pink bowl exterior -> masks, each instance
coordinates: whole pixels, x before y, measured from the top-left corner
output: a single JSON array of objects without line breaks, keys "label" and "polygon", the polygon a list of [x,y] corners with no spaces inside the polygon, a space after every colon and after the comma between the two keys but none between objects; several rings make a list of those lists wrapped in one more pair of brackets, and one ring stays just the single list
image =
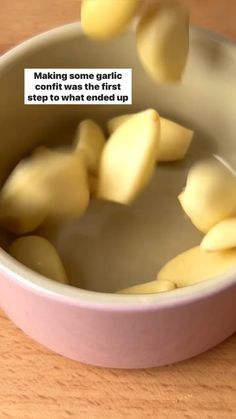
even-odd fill
[{"label": "pink bowl exterior", "polygon": [[1,276],[1,277],[0,286],[1,306],[10,318],[27,334],[45,346],[69,358],[86,363],[104,367],[123,368],[147,368],[177,362],[193,356],[207,350],[216,345],[235,332],[236,328],[236,283],[219,292],[200,299],[193,298],[184,301],[158,306],[158,302],[154,304],[139,307],[88,303],[77,301],[75,299],[52,294],[26,286],[11,276]]}]

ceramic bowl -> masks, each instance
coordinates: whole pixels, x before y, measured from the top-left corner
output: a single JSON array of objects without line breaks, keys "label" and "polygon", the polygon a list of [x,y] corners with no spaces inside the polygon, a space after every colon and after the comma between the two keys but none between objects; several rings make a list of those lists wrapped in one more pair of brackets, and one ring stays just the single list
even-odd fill
[{"label": "ceramic bowl", "polygon": [[[34,273],[10,257],[4,249],[11,238],[2,232],[0,256],[0,306],[14,323],[32,338],[56,352],[72,359],[99,366],[123,368],[138,368],[159,366],[187,359],[213,347],[236,331],[236,272],[230,272],[193,286],[162,294],[133,296],[119,295],[112,293],[120,288],[154,279],[157,271],[165,262],[178,253],[199,243],[202,236],[184,216],[176,197],[185,184],[187,170],[194,161],[202,157],[217,154],[225,158],[236,167],[236,127],[235,122],[236,84],[236,49],[234,45],[197,29],[191,29],[191,47],[189,60],[182,84],[175,86],[157,86],[145,74],[136,55],[134,33],[130,31],[114,41],[106,43],[92,43],[83,36],[79,23],[74,23],[40,35],[18,46],[0,58],[0,178],[1,184],[17,162],[39,144],[71,143],[78,121],[86,117],[94,118],[103,124],[111,116],[154,107],[162,114],[195,129],[195,137],[187,158],[184,163],[158,166],[153,180],[141,197],[129,208],[107,203],[93,202],[87,214],[79,220],[64,225],[53,237],[70,276],[72,286],[62,285]],[[23,98],[23,80],[24,68],[133,68],[133,105],[104,106],[25,106]]]}]

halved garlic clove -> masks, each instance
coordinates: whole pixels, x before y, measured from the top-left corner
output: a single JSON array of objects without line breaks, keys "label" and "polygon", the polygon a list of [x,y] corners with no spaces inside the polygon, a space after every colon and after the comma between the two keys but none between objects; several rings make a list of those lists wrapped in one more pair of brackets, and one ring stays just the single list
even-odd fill
[{"label": "halved garlic clove", "polygon": [[[159,149],[157,155],[157,161],[162,162],[168,162],[180,160],[184,158],[190,146],[194,133],[193,131],[177,123],[165,118],[160,117],[160,124],[161,128]],[[109,120],[107,124],[108,130],[111,134],[117,129],[124,123],[136,114],[127,114],[125,115],[118,116]]]},{"label": "halved garlic clove", "polygon": [[189,45],[189,16],[187,11],[182,6],[175,2],[163,1],[153,7],[149,8],[140,21],[137,28],[137,50],[142,63],[148,75],[157,82],[164,83],[171,83],[180,81],[187,61]]},{"label": "halved garlic clove", "polygon": [[97,197],[123,204],[129,204],[134,200],[147,184],[150,180],[154,170],[160,135],[160,122],[158,113],[151,109],[143,112],[139,113],[120,126],[112,135],[104,147],[101,159],[98,180],[98,184]]},{"label": "halved garlic clove", "polygon": [[61,283],[67,284],[68,280],[61,260],[54,246],[47,240],[39,236],[27,236],[16,239],[11,245],[9,249],[9,253],[16,259],[23,264],[29,268],[42,275],[46,277],[54,280]]},{"label": "halved garlic clove", "polygon": [[75,149],[76,153],[80,154],[81,152],[84,153],[87,163],[88,167],[88,171],[93,174],[96,174],[98,171],[101,154],[106,140],[103,132],[101,128],[97,123],[92,120],[87,119],[80,123],[75,137],[74,144]]},{"label": "halved garlic clove", "polygon": [[178,255],[169,261],[160,271],[157,276],[157,280],[164,281],[168,280],[174,282],[179,287],[184,287],[198,283],[224,273],[236,267],[236,249],[219,252],[205,252],[204,250],[197,246],[186,251]]},{"label": "halved garlic clove", "polygon": [[190,169],[187,179],[187,183],[185,188],[178,198],[183,209],[196,227],[201,231],[206,233],[215,225],[226,218],[233,216],[235,214],[236,204],[236,177],[226,166],[216,159],[209,159],[198,163]]},{"label": "halved garlic clove", "polygon": [[102,41],[110,39],[120,34],[125,28],[135,15],[140,4],[140,0],[83,0],[81,7],[81,23],[83,30],[88,37],[93,39]]},{"label": "halved garlic clove", "polygon": [[159,280],[156,280],[140,284],[118,291],[118,294],[152,294],[170,291],[176,288],[176,286],[173,282],[166,280],[163,281]]},{"label": "halved garlic clove", "polygon": [[206,251],[217,251],[229,249],[236,248],[236,217],[230,218],[224,220],[217,224],[210,230],[208,232],[204,238],[201,243],[201,248]]}]

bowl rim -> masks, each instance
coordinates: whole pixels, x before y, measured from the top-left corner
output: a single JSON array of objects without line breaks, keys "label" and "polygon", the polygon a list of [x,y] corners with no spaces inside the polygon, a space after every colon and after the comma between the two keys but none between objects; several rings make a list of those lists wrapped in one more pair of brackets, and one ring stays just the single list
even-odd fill
[{"label": "bowl rim", "polygon": [[[29,289],[33,292],[60,302],[68,303],[79,306],[93,307],[95,306],[99,309],[115,310],[119,309],[126,310],[149,310],[172,306],[187,304],[213,296],[236,285],[236,269],[190,286],[156,294],[125,295],[123,294],[105,293],[85,290],[69,285],[62,284],[40,275],[27,268],[8,254],[4,249],[0,248],[0,273],[9,279],[25,288]],[[79,22],[74,22],[50,30],[30,38],[6,52],[0,58],[0,72],[13,64],[18,57],[21,58],[32,50],[45,46],[61,38],[62,40],[69,39],[74,36],[82,35],[81,26]],[[213,34],[207,30],[196,27],[191,27],[191,32],[225,46],[230,54],[236,52],[235,43],[218,35]]]}]

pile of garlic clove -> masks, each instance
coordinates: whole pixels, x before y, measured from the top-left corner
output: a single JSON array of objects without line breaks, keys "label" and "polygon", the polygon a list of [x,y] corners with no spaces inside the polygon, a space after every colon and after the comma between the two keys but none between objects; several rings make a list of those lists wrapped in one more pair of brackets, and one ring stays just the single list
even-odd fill
[{"label": "pile of garlic clove", "polygon": [[[184,158],[194,136],[192,131],[172,121],[160,117],[157,111],[153,109],[148,109],[131,115],[126,115],[114,118],[107,122],[109,135],[107,140],[102,128],[94,121],[89,119],[80,122],[70,147],[49,149],[43,145],[32,151],[31,155],[20,161],[9,176],[0,192],[0,225],[15,235],[21,236],[12,243],[9,250],[10,254],[30,268],[55,280],[57,274],[62,268],[62,262],[58,262],[59,256],[46,239],[37,235],[27,235],[35,232],[48,219],[53,219],[57,224],[68,218],[80,217],[87,210],[91,198],[100,199],[116,202],[125,205],[130,205],[142,192],[148,185],[151,180],[157,163],[161,161],[174,161]],[[68,283],[65,273],[58,275],[58,282]],[[40,248],[39,261],[36,256],[36,246]],[[48,267],[51,262],[52,272]]]},{"label": "pile of garlic clove", "polygon": [[133,294],[154,293],[168,291],[164,284],[168,280],[173,286],[173,288],[181,288],[198,283],[224,273],[236,267],[236,177],[234,172],[225,164],[219,159],[214,158],[202,161],[194,165],[189,172],[185,189],[179,196],[179,200],[183,209],[194,225],[205,235],[200,245],[186,251],[170,260],[160,271],[157,275],[156,280],[121,290],[119,293],[128,294]]},{"label": "pile of garlic clove", "polygon": [[[94,121],[88,119],[80,122],[70,148],[62,148],[50,149],[46,147],[40,147],[34,150],[30,156],[19,162],[6,181],[0,193],[0,224],[14,234],[24,235],[14,241],[9,251],[14,257],[32,269],[53,279],[57,277],[59,282],[68,283],[64,268],[57,252],[47,240],[38,236],[24,236],[38,229],[48,217],[59,222],[65,219],[81,216],[87,210],[91,198],[106,200],[130,206],[149,184],[157,164],[184,159],[192,141],[193,131],[161,116],[152,108],[135,114],[123,115],[111,119],[107,122],[108,140],[101,127]],[[234,172],[218,158],[212,158],[197,163],[190,169],[185,187],[178,198],[183,209],[192,222],[205,236],[200,245],[177,256],[164,266],[153,281],[118,291],[119,293],[138,294],[163,292],[197,283],[224,272],[236,265],[236,177]],[[39,262],[35,258],[35,245],[40,247]],[[48,267],[52,263],[52,272]]]},{"label": "pile of garlic clove", "polygon": [[[70,283],[59,255],[53,245],[43,237],[32,235],[49,217],[58,223],[62,220],[81,216],[87,210],[91,198],[107,200],[126,205],[131,205],[147,186],[151,180],[157,164],[164,162],[175,162],[185,158],[193,138],[193,131],[161,116],[152,108],[135,114],[123,115],[110,119],[107,124],[109,135],[107,140],[102,128],[94,121],[89,119],[80,122],[70,149],[39,147],[28,157],[19,162],[6,181],[0,192],[0,225],[12,233],[22,236],[13,241],[8,252],[20,262],[42,275],[65,284]],[[197,283],[224,272],[236,266],[236,176],[219,158],[197,163],[190,170],[187,179],[186,186],[178,198],[183,209],[195,227],[206,235],[199,246],[188,250],[172,259],[160,270],[155,280],[119,291],[119,293],[130,294],[160,293]],[[156,83],[178,83],[182,78],[187,61],[189,46],[189,13],[175,0],[161,0],[149,3],[142,12],[140,0],[82,0],[81,11],[81,24],[84,32],[91,40],[104,42],[120,35],[137,15],[140,15],[136,28],[137,53],[146,72]]]}]

